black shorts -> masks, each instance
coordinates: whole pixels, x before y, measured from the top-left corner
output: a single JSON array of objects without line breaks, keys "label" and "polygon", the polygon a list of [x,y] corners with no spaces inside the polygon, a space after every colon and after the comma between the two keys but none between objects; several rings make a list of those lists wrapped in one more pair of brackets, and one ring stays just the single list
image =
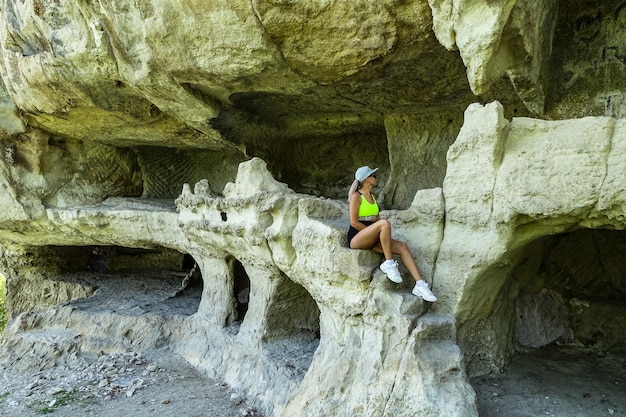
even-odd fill
[{"label": "black shorts", "polygon": [[[359,231],[360,230],[358,230],[352,226],[350,226],[347,235],[347,240],[348,246],[349,248],[352,240],[356,235]],[[363,225],[368,226],[376,222],[372,221],[360,221],[360,223],[365,224]]]}]

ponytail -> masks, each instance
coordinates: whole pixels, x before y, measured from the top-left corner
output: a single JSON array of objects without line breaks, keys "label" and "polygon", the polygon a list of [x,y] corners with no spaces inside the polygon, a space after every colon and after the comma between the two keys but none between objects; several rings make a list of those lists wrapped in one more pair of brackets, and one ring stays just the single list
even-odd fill
[{"label": "ponytail", "polygon": [[360,183],[357,179],[355,179],[352,184],[349,190],[348,195],[348,200],[349,202],[352,195],[357,189]]}]

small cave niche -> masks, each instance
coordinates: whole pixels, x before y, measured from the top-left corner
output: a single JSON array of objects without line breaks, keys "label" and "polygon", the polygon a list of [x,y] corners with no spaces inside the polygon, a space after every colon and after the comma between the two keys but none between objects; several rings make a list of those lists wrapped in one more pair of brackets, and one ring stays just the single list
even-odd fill
[{"label": "small cave niche", "polygon": [[267,342],[281,340],[294,340],[298,339],[309,340],[316,340],[320,338],[320,325],[319,321],[320,313],[319,307],[313,298],[304,287],[288,278],[284,278],[277,287],[274,295],[270,301],[266,317],[266,326],[263,339]]},{"label": "small cave niche", "polygon": [[203,179],[208,179],[210,187],[209,192],[221,194],[226,184],[235,180],[239,164],[245,160],[245,156],[236,150],[227,150],[215,151],[203,149],[187,148],[170,148],[154,146],[138,146],[136,150],[138,163],[141,169],[143,182],[143,190],[142,197],[150,199],[174,199],[180,195],[184,183],[190,184],[192,189],[196,183]]},{"label": "small cave niche", "polygon": [[[202,295],[203,285],[202,275],[198,265],[192,256],[173,249],[163,247],[145,248],[137,248],[118,246],[91,245],[93,246],[52,246],[33,248],[30,254],[31,262],[34,267],[31,271],[40,277],[43,291],[59,293],[52,297],[57,303],[70,301],[75,308],[93,311],[107,311],[129,315],[141,315],[147,313],[161,314],[165,316],[194,314],[198,309]],[[85,290],[72,293],[71,288],[81,288]]]},{"label": "small cave niche", "polygon": [[[492,319],[503,324],[500,337],[509,339],[510,351],[515,353],[501,373],[478,377],[472,381],[477,393],[480,416],[501,415],[495,412],[500,403],[500,412],[506,414],[501,407],[507,400],[506,391],[515,392],[518,396],[530,398],[540,389],[542,398],[550,398],[551,404],[537,404],[537,415],[557,403],[560,415],[600,415],[608,409],[619,410],[626,409],[626,398],[623,394],[623,387],[626,383],[626,230],[583,229],[567,233],[539,238],[524,247],[503,288],[501,305],[510,306],[500,310],[501,317]],[[504,323],[510,323],[508,335]]]}]

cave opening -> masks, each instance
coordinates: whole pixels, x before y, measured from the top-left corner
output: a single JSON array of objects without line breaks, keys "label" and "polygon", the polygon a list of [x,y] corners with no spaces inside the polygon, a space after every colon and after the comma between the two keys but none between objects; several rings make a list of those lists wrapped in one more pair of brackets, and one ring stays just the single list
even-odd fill
[{"label": "cave opening", "polygon": [[516,300],[515,340],[521,347],[540,348],[553,344],[573,344],[602,352],[626,353],[626,231],[585,229],[573,232],[541,238],[528,245],[511,276],[520,286],[520,293]]},{"label": "cave opening", "polygon": [[191,255],[166,247],[141,248],[101,245],[82,246],[50,246],[29,248],[27,253],[31,265],[27,279],[12,280],[10,284],[12,315],[26,310],[39,309],[62,303],[70,303],[75,309],[137,316],[150,313],[166,316],[182,315],[189,316],[198,311],[203,289],[203,282],[200,269]]},{"label": "cave opening", "polygon": [[280,286],[268,312],[265,332],[263,336],[264,348],[268,355],[277,365],[281,367],[295,380],[302,380],[310,367],[315,353],[319,346],[321,337],[320,330],[320,310],[315,300],[305,288],[289,279],[285,279]]},{"label": "cave opening", "polygon": [[293,281],[287,276],[277,269],[245,264],[232,256],[229,261],[231,270],[232,286],[232,295],[235,303],[236,319],[226,330],[229,334],[238,335],[245,324],[248,330],[254,329],[250,334],[259,337],[268,359],[272,360],[277,367],[282,368],[292,377],[297,380],[302,379],[310,366],[320,342],[320,310],[315,300],[303,286]]},{"label": "cave opening", "polygon": [[536,397],[547,410],[553,409],[571,415],[599,415],[600,411],[626,409],[623,387],[626,380],[626,230],[581,229],[576,231],[540,238],[525,246],[504,287],[503,296],[508,292],[514,301],[500,311],[505,311],[503,321],[510,323],[510,334],[500,336],[509,338],[514,355],[502,372],[475,378],[473,384],[478,394],[480,416],[497,415],[498,405],[510,400],[509,395]]}]

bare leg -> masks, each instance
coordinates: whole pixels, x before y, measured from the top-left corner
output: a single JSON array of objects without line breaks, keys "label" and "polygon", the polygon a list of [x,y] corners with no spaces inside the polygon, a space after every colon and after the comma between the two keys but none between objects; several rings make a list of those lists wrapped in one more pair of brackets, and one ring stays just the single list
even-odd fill
[{"label": "bare leg", "polygon": [[[350,243],[350,247],[353,249],[373,249],[383,253],[387,260],[392,259],[393,252],[392,248],[391,229],[389,221],[385,219],[381,219],[364,229],[360,230]],[[380,246],[376,250],[378,242],[380,242]]]},{"label": "bare leg", "polygon": [[[402,261],[415,281],[418,281],[422,279],[415,261],[407,245],[403,242],[392,239],[392,253],[395,254],[400,255]],[[379,245],[373,248],[373,250],[379,253],[383,253],[383,248]]]},{"label": "bare leg", "polygon": [[[393,254],[397,254],[401,256],[402,261],[416,282],[415,286],[411,292],[415,295],[422,297],[425,301],[432,302],[437,301],[437,298],[428,287],[428,285],[421,277],[415,261],[406,244],[400,241],[392,240],[392,250]],[[382,249],[379,245],[373,249],[379,253]]]},{"label": "bare leg", "polygon": [[392,253],[400,255],[402,261],[409,272],[416,282],[422,279],[415,261],[406,243],[396,240],[392,240]]}]

